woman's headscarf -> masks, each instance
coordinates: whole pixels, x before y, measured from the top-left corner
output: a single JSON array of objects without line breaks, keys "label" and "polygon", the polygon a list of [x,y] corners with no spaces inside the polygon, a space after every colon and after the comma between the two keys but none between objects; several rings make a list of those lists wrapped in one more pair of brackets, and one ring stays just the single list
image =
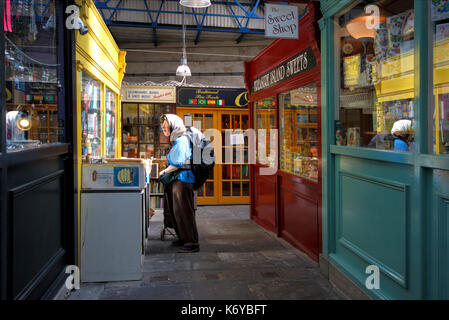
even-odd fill
[{"label": "woman's headscarf", "polygon": [[186,127],[185,127],[182,119],[178,116],[174,114],[166,114],[162,117],[161,121],[161,125],[165,119],[166,120],[167,120],[169,124],[170,130],[170,141],[172,142],[176,140],[181,135],[186,132]]},{"label": "woman's headscarf", "polygon": [[399,120],[394,123],[392,128],[391,131],[392,134],[401,135],[407,134],[410,133],[411,129],[412,129],[411,120],[405,119],[403,120]]}]

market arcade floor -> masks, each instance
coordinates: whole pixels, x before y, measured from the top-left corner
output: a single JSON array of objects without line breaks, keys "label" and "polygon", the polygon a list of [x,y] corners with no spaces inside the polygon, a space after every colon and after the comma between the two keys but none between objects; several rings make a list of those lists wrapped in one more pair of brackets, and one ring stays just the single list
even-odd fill
[{"label": "market arcade floor", "polygon": [[148,249],[144,261],[144,272],[141,281],[114,282],[81,284],[80,290],[69,292],[61,290],[55,299],[84,300],[217,300],[267,300],[344,299],[320,272],[318,264],[283,240],[270,233],[249,219],[249,206],[199,206],[197,212],[197,221],[200,239],[200,253],[177,253],[177,248],[172,246],[170,237],[166,236],[164,241],[160,241],[160,232],[163,226],[163,214],[156,213],[150,221],[150,236],[146,244]]}]

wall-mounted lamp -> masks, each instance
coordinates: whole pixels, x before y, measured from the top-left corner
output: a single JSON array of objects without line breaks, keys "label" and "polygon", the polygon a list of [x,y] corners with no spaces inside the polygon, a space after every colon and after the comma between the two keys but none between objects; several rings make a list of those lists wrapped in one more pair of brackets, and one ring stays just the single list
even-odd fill
[{"label": "wall-mounted lamp", "polygon": [[20,115],[17,120],[16,124],[19,129],[23,131],[28,131],[31,129],[32,125],[32,123],[30,117],[26,114],[22,112],[20,112]]},{"label": "wall-mounted lamp", "polygon": [[211,5],[211,1],[209,0],[180,0],[180,4],[187,7],[196,8],[205,8],[210,6]]}]

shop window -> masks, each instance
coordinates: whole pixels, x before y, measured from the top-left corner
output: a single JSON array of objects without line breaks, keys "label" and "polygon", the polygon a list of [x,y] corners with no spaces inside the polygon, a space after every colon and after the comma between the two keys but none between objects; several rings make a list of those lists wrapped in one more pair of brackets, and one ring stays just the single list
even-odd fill
[{"label": "shop window", "polygon": [[82,156],[84,160],[89,153],[93,157],[101,157],[101,149],[102,125],[101,112],[101,95],[100,82],[94,79],[85,72],[81,72],[81,115],[82,137],[81,146],[82,144]]},{"label": "shop window", "polygon": [[336,78],[338,102],[339,107],[336,111],[335,134],[336,145],[340,145],[410,152],[414,151],[414,115],[415,111],[414,100],[414,13],[412,0],[392,2],[388,1],[360,1],[336,18],[336,57],[338,73]]},{"label": "shop window", "polygon": [[319,148],[318,131],[317,89],[316,84],[311,84],[291,91],[279,94],[280,120],[280,168],[282,171],[314,180],[318,180],[318,150]]},{"label": "shop window", "polygon": [[[61,65],[58,55],[59,41],[59,30],[56,16],[56,3],[52,1],[48,3],[47,10],[43,10],[45,5],[26,1],[7,1],[4,7],[4,40],[5,81],[6,119],[6,140],[8,152],[18,151],[60,142],[64,142],[64,127],[65,111],[62,104],[58,99],[58,93],[61,87],[61,81],[59,71]],[[36,12],[40,13],[38,18]]]},{"label": "shop window", "polygon": [[[264,99],[254,102],[254,113],[255,111],[254,120],[255,118],[254,128],[256,132],[257,141],[259,141],[259,136],[261,133],[265,135],[265,145],[266,157],[268,161],[267,165],[274,167],[275,159],[270,158],[270,155],[276,155],[277,146],[275,145],[272,146],[270,142],[270,129],[276,129],[276,106],[275,97],[269,97]],[[256,157],[256,161],[260,163],[259,155],[257,151]],[[257,142],[257,147],[258,151],[261,146]],[[260,133],[259,130],[264,130]]]},{"label": "shop window", "polygon": [[107,88],[106,87],[105,100],[106,120],[105,129],[105,137],[106,141],[105,152],[105,156],[109,158],[115,158],[116,142],[115,133],[116,117],[116,94]]},{"label": "shop window", "polygon": [[428,128],[433,128],[433,148],[432,153],[440,155],[449,155],[449,4],[447,0],[432,0],[430,8],[431,20],[431,24],[433,35],[433,59],[434,63],[433,80],[434,105],[430,113],[429,119],[433,122]]},{"label": "shop window", "polygon": [[159,122],[162,114],[176,114],[175,106],[170,104],[132,103],[123,103],[122,116],[123,135],[122,142],[122,153],[124,157],[137,158],[161,158],[166,156],[170,148],[169,143],[169,139],[163,133]]}]

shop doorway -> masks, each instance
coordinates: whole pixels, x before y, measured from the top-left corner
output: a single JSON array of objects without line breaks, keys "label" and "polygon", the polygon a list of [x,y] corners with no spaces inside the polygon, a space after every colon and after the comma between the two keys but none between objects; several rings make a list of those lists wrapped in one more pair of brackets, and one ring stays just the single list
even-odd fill
[{"label": "shop doorway", "polygon": [[[221,133],[221,143],[217,142],[220,146],[221,150],[222,163],[217,163],[214,168],[213,172],[209,178],[198,193],[198,204],[249,204],[250,198],[250,179],[248,161],[248,139],[244,137],[243,141],[232,141],[232,134],[238,134],[240,129],[243,132],[249,128],[249,115],[248,110],[242,110],[226,109],[222,110],[190,108],[181,108],[177,107],[177,114],[183,119],[187,126],[191,125],[199,129],[203,132],[207,129],[217,128]],[[214,138],[210,139],[214,144]]]}]

